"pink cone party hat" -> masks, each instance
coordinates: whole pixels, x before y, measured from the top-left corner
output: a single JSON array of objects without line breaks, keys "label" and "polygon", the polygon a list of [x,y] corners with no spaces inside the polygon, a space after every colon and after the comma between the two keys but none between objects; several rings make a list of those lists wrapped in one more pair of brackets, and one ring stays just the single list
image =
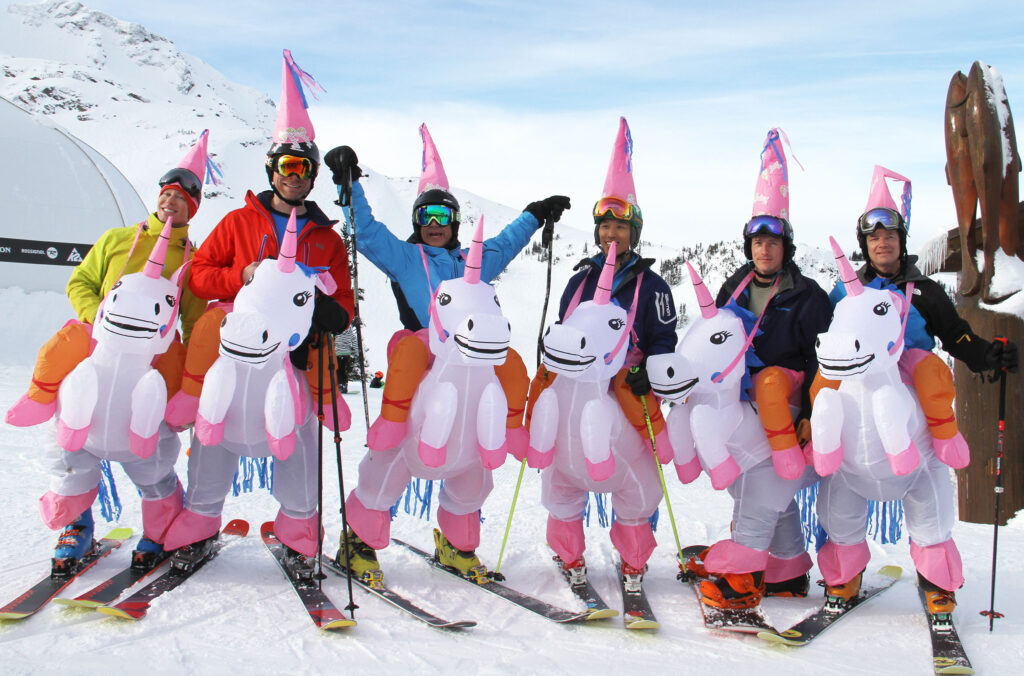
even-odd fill
[{"label": "pink cone party hat", "polygon": [[303,84],[315,95],[316,90],[324,91],[322,86],[310,75],[299,67],[295,62],[290,51],[285,49],[283,53],[282,92],[272,138],[272,144],[312,144],[315,138],[313,126],[307,112],[308,105],[303,90]]},{"label": "pink cone party hat", "polygon": [[780,128],[772,128],[768,133],[761,154],[761,169],[757,180],[753,202],[752,217],[765,215],[790,220],[789,211],[789,184],[788,163],[782,144],[790,145],[788,138]]},{"label": "pink cone party hat", "polygon": [[417,194],[421,194],[428,190],[439,189],[450,191],[449,184],[441,159],[425,123],[419,129],[423,145],[421,175]]},{"label": "pink cone party hat", "polygon": [[[900,213],[903,217],[905,226],[909,230],[911,194],[911,180],[893,171],[879,165],[875,165],[872,178],[869,197],[864,212],[877,208],[887,208]],[[902,193],[900,206],[898,207],[893,199],[886,181],[887,178],[902,181],[904,185]]]},{"label": "pink cone party hat", "polygon": [[633,144],[629,127],[625,117],[620,117],[619,129],[615,140],[603,190],[602,197],[615,197],[635,206],[638,206],[632,171],[632,158]]},{"label": "pink cone party hat", "polygon": [[467,254],[463,277],[466,282],[472,284],[476,284],[480,282],[481,276],[482,260],[483,240],[483,225],[484,217],[481,213],[469,250]]},{"label": "pink cone party hat", "polygon": [[208,156],[208,142],[209,130],[203,130],[197,140],[176,167],[163,176],[160,181],[162,193],[167,190],[176,190],[185,198],[188,204],[189,219],[195,216],[202,198],[201,186],[204,182],[218,184],[218,177],[223,175],[221,171]]}]

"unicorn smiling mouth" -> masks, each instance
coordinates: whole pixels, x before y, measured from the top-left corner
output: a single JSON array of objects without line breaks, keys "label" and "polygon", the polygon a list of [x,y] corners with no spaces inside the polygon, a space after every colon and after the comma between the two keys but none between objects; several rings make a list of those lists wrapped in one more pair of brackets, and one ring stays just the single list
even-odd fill
[{"label": "unicorn smiling mouth", "polygon": [[[456,334],[454,338],[455,343],[463,354],[470,358],[490,360],[497,360],[506,358],[509,347],[508,341],[496,342],[478,341],[474,342],[462,335]],[[499,347],[485,347],[480,345],[496,345]]]},{"label": "unicorn smiling mouth", "polygon": [[658,395],[664,398],[682,395],[689,391],[699,382],[699,378],[693,378],[683,382],[677,387],[669,389],[665,386],[655,383],[651,383],[652,390]]},{"label": "unicorn smiling mouth", "polygon": [[860,373],[867,369],[868,365],[876,358],[874,353],[862,358],[843,360],[828,360],[824,359],[819,356],[819,366],[821,371],[834,374],[838,376],[849,375],[855,375]]},{"label": "unicorn smiling mouth", "polygon": [[156,323],[122,315],[113,315],[109,313],[104,316],[104,327],[108,332],[118,335],[127,337],[147,339],[155,335],[159,328]]},{"label": "unicorn smiling mouth", "polygon": [[237,360],[241,361],[257,363],[263,362],[268,360],[271,354],[275,352],[280,344],[280,342],[275,343],[271,346],[263,350],[255,350],[244,345],[232,343],[222,340],[220,345],[223,353],[228,356]]},{"label": "unicorn smiling mouth", "polygon": [[572,355],[568,353],[560,353],[568,356],[564,357],[554,353],[550,348],[543,347],[544,361],[550,361],[554,367],[556,365],[568,369],[578,370],[582,371],[591,365],[596,360],[595,356],[580,357],[579,355]]}]

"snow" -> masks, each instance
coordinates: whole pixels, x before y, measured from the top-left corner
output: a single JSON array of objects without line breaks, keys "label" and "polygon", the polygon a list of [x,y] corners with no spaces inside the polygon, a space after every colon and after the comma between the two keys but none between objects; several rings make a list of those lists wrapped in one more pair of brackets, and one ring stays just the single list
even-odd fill
[{"label": "snow", "polygon": [[[132,623],[52,604],[25,621],[0,623],[0,650],[6,674],[73,670],[79,673],[109,672],[112,664],[127,673],[318,673],[341,669],[394,673],[610,673],[685,668],[701,673],[930,674],[926,624],[916,593],[907,541],[885,546],[872,542],[870,571],[891,563],[904,568],[904,579],[806,648],[790,648],[704,629],[693,593],[677,581],[673,532],[663,503],[654,552],[645,585],[663,628],[653,633],[625,632],[620,618],[578,626],[559,626],[430,569],[425,563],[392,546],[379,555],[389,583],[444,618],[477,620],[478,627],[458,633],[430,629],[356,588],[358,626],[340,634],[318,633],[257,536],[260,523],[274,518],[278,505],[265,490],[228,499],[224,519],[245,518],[252,524],[249,538],[232,545],[181,588],[159,599],[143,622]],[[152,208],[159,174],[176,164],[202,127],[211,127],[210,149],[226,175],[224,185],[208,189],[191,233],[200,241],[225,212],[240,205],[246,189],[265,186],[262,163],[275,105],[257,92],[230,82],[201,60],[179,52],[170,41],[70,1],[11,8],[0,20],[0,49],[6,53],[0,94],[56,121],[99,150],[120,168]],[[1006,613],[991,634],[979,611],[989,606],[992,526],[958,523],[953,533],[963,555],[966,579],[955,620],[978,673],[1020,673],[1024,668],[1024,537],[1024,520],[1019,517],[1001,530],[996,609]],[[4,426],[0,449],[9,469],[0,475],[0,491],[7,503],[0,525],[0,604],[8,601],[47,572],[56,535],[41,525],[35,501],[47,488],[54,430],[48,425],[27,429]],[[26,390],[37,348],[72,314],[63,294],[0,287],[0,410],[5,410]],[[578,608],[549,558],[538,472],[525,471],[501,568],[510,586],[566,608]],[[513,344],[533,368],[547,264],[528,248],[498,280],[497,291],[513,326]],[[682,545],[713,542],[727,535],[733,502],[725,492],[714,491],[705,477],[683,487],[669,466],[666,482]],[[384,369],[384,344],[399,322],[389,283],[367,260],[359,260],[369,371]],[[416,178],[383,176],[364,164],[366,192],[377,217],[405,238]],[[737,257],[738,230],[720,235],[726,241],[677,251],[645,241],[644,254],[662,261],[692,259],[712,289],[721,284]],[[494,473],[495,488],[484,508],[480,554],[487,565],[495,566],[520,467],[511,460]],[[556,314],[558,297],[576,262],[593,249],[591,232],[558,226],[548,321]],[[589,575],[613,607],[619,603],[614,552],[595,515],[587,529]],[[324,435],[325,551],[333,555],[341,525],[332,435]],[[356,420],[340,443],[347,491],[356,485],[365,436],[359,393],[346,397]],[[486,212],[489,237],[519,213],[455,186],[468,226]],[[787,627],[818,606],[822,593],[815,587],[809,599],[766,599],[765,611],[775,626]],[[830,251],[799,248],[800,267],[828,290],[835,278]],[[399,512],[392,534],[430,551],[432,522]],[[127,563],[130,542],[65,591],[75,596]],[[114,468],[125,507],[118,524],[141,529],[139,502],[121,468]],[[1020,287],[1024,272],[1000,257],[993,289]],[[322,175],[313,196],[335,218],[333,185]],[[348,604],[345,580],[330,575],[323,587],[340,607]],[[692,290],[684,280],[673,287],[676,303],[697,311]],[[381,390],[368,390],[371,418],[379,411]],[[999,309],[1024,314],[1016,296]],[[176,468],[184,481],[187,461],[183,453]]]}]

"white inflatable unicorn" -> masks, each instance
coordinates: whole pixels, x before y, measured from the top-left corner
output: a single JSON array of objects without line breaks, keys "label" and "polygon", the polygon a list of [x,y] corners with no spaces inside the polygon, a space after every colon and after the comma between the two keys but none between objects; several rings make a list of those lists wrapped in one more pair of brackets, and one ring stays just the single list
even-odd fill
[{"label": "white inflatable unicorn", "polygon": [[811,417],[815,466],[823,478],[818,497],[818,517],[830,540],[819,552],[819,565],[829,585],[844,584],[863,570],[871,556],[864,538],[869,500],[903,500],[913,559],[919,572],[935,585],[951,591],[963,584],[961,558],[950,536],[954,520],[953,495],[947,466],[935,456],[926,420],[913,390],[902,382],[898,366],[902,348],[908,304],[902,293],[863,286],[834,239],[830,240],[847,294],[837,305],[829,331],[819,335],[817,350],[820,372],[827,378],[840,381],[839,390],[821,389],[815,400]]},{"label": "white inflatable unicorn", "polygon": [[629,424],[615,396],[609,390],[611,382],[623,365],[633,317],[610,301],[616,255],[614,242],[610,245],[593,300],[581,303],[562,322],[548,327],[542,341],[542,362],[548,371],[557,376],[538,396],[531,413],[528,465],[542,469],[542,502],[549,512],[547,542],[566,565],[581,559],[585,547],[582,517],[590,491],[611,494],[615,520],[609,536],[626,564],[641,572],[656,545],[649,520],[662,498],[655,458],[633,426]]}]

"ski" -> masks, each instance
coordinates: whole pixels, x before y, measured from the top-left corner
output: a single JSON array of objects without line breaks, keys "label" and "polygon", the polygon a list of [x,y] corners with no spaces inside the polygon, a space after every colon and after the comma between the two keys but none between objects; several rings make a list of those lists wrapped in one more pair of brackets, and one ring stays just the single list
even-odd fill
[{"label": "ski", "polygon": [[630,583],[621,572],[621,562],[619,568],[620,583],[623,601],[623,617],[626,629],[657,629],[661,627],[654,614],[642,585],[642,578],[639,584]]},{"label": "ski", "polygon": [[[689,584],[697,599],[703,618],[705,627],[716,630],[741,633],[775,632],[760,607],[728,609],[711,606],[704,602],[699,587],[700,582],[706,578],[689,571],[682,571],[677,577],[685,584]],[[682,550],[683,562],[692,557],[699,558],[700,553],[707,548],[706,544],[687,547]]]},{"label": "ski", "polygon": [[[477,622],[470,620],[452,621],[438,617],[418,606],[410,600],[386,586],[378,587],[373,587],[357,577],[353,577],[352,581],[363,589],[418,620],[435,628],[448,629],[459,629],[475,627]],[[340,577],[347,578],[347,570],[333,558],[324,557],[323,566]]]},{"label": "ski", "polygon": [[457,571],[442,565],[436,560],[435,556],[395,538],[391,541],[424,559],[434,567],[485,591],[492,593],[524,609],[535,613],[555,622],[562,623],[578,622],[587,618],[589,611],[575,612],[556,607],[541,600],[518,591],[492,580],[481,584],[465,578]]},{"label": "ski", "polygon": [[585,579],[582,583],[573,584],[567,573],[562,568],[562,560],[556,555],[553,558],[573,594],[586,605],[587,611],[586,620],[606,619],[618,615],[618,611],[608,606],[595,589],[589,579]]},{"label": "ski", "polygon": [[132,531],[128,528],[115,528],[97,542],[92,551],[81,558],[70,574],[57,576],[49,575],[12,601],[0,608],[0,619],[11,620],[21,620],[35,613],[45,605],[73,581],[98,561],[131,537]]},{"label": "ski", "polygon": [[971,674],[975,673],[952,621],[952,614],[933,615],[927,611],[926,592],[918,586],[919,595],[926,612],[928,619],[933,659],[934,670],[936,674]]},{"label": "ski", "polygon": [[133,561],[132,564],[75,598],[56,598],[54,602],[68,606],[93,609],[107,604],[115,600],[125,591],[158,570],[161,566],[170,556],[170,552],[161,552],[148,561],[140,562]]},{"label": "ski", "polygon": [[805,646],[834,624],[868,600],[889,588],[900,578],[902,571],[901,567],[888,565],[881,568],[878,573],[884,580],[876,584],[864,584],[859,594],[841,607],[835,608],[829,607],[827,603],[795,625],[784,631],[768,630],[757,632],[758,637],[768,641],[794,646]]},{"label": "ski", "polygon": [[274,522],[265,522],[261,527],[261,536],[264,543],[279,565],[299,597],[310,617],[318,628],[325,630],[345,629],[356,625],[356,621],[345,616],[322,590],[315,579],[315,571],[310,568],[310,577],[297,577],[288,567],[285,559],[286,547],[276,536],[274,529]]},{"label": "ski", "polygon": [[95,608],[98,612],[123,619],[139,620],[145,616],[153,600],[165,593],[174,589],[203,567],[205,563],[214,558],[221,549],[232,541],[247,536],[249,524],[243,520],[233,520],[226,525],[212,545],[211,549],[206,557],[198,562],[188,572],[170,567],[158,577],[123,601],[114,605],[106,605]]}]

